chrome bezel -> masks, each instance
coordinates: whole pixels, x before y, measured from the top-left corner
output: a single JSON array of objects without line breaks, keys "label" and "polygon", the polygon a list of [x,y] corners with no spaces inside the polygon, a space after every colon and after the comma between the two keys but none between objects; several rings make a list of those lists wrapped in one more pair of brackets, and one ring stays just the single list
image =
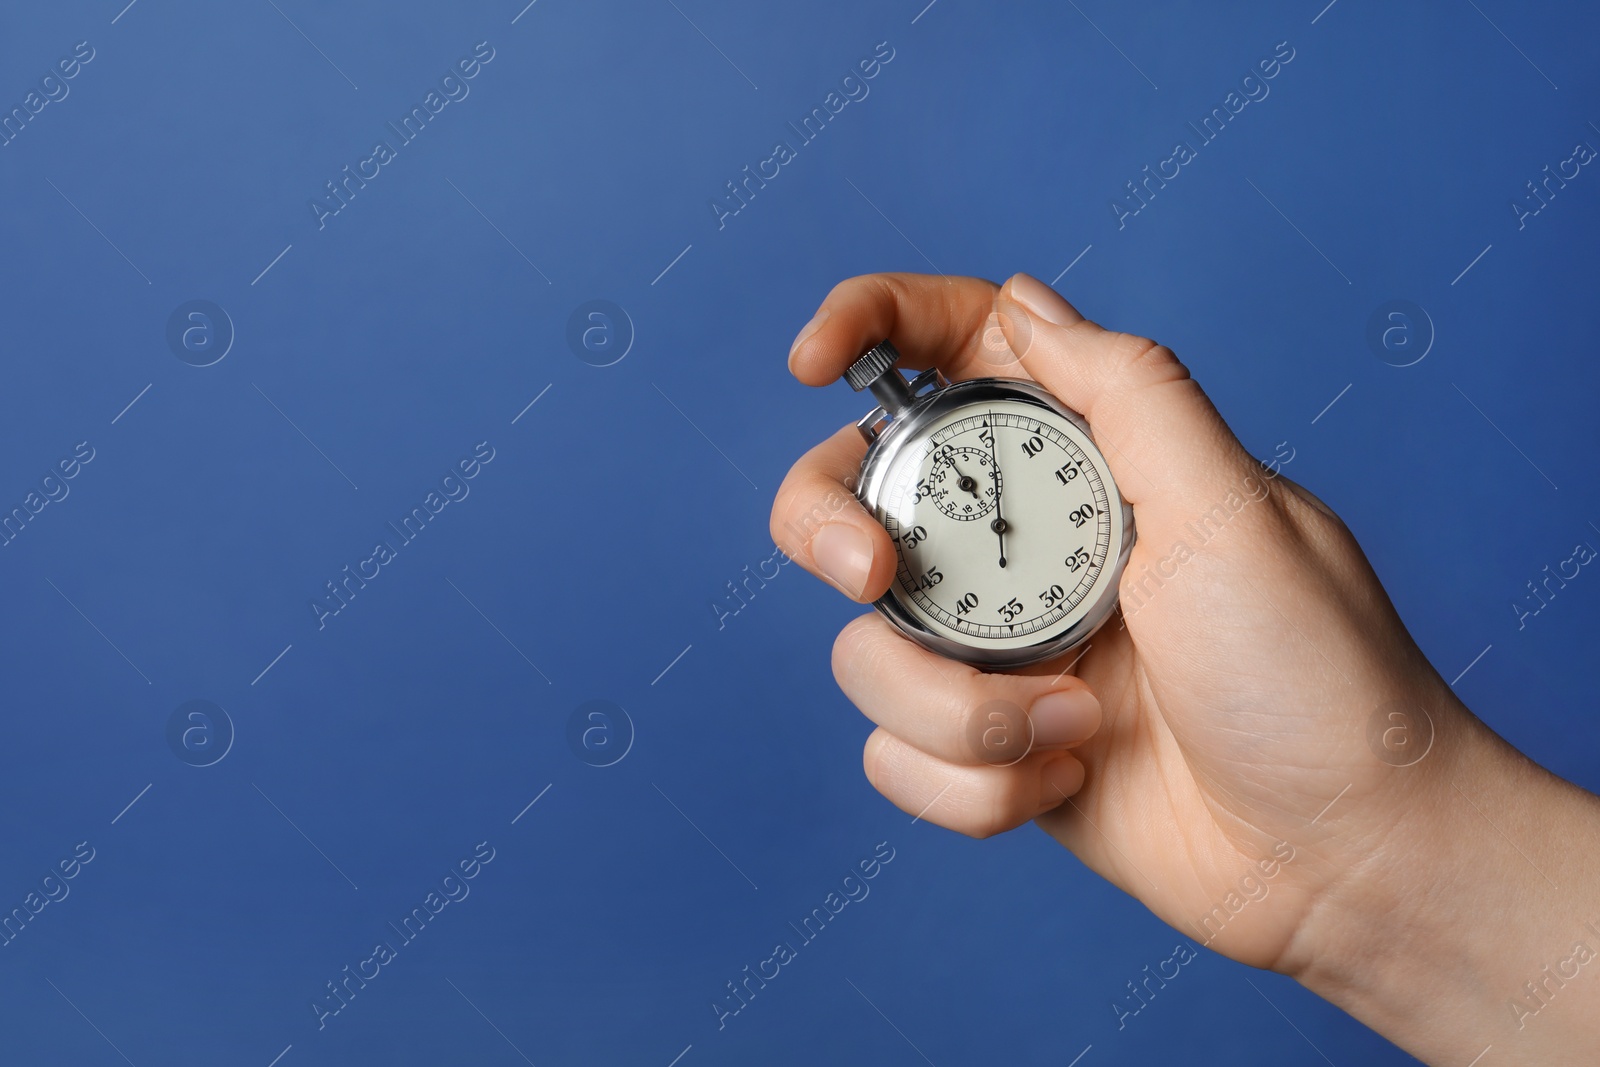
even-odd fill
[{"label": "chrome bezel", "polygon": [[915,393],[927,382],[935,381],[943,387],[917,397],[907,409],[884,424],[881,408],[861,420],[861,429],[870,441],[862,466],[856,497],[881,524],[885,517],[879,502],[887,474],[904,451],[916,444],[931,425],[959,410],[1003,401],[1038,406],[1075,425],[1090,440],[1104,471],[1107,491],[1121,509],[1123,535],[1115,560],[1087,612],[1077,623],[1057,636],[1027,646],[995,648],[966,643],[933,631],[908,611],[891,590],[873,604],[902,633],[935,653],[980,667],[1005,669],[1026,666],[1061,655],[1086,642],[1110,617],[1117,604],[1120,579],[1136,539],[1133,511],[1122,495],[1086,420],[1032,381],[998,378],[969,379],[949,385],[923,374],[912,385]]}]

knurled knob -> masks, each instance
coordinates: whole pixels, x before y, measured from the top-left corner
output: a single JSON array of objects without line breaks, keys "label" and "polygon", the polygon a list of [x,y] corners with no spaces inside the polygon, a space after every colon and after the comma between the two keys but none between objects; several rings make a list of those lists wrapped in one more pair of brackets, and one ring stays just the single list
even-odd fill
[{"label": "knurled knob", "polygon": [[890,342],[885,340],[874,347],[851,364],[844,376],[846,381],[854,391],[859,392],[868,388],[883,375],[893,369],[900,358],[900,354]]}]

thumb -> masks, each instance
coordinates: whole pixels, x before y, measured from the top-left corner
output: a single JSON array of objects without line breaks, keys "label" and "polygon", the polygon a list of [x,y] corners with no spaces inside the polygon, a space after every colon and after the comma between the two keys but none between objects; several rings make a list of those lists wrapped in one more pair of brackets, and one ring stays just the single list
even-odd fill
[{"label": "thumb", "polygon": [[1233,489],[1259,469],[1197,383],[1169,349],[1143,337],[1107,330],[1083,317],[1070,303],[1042,282],[1024,273],[1009,278],[996,297],[996,313],[1027,374],[1088,420],[1124,497],[1158,520],[1191,513]]}]

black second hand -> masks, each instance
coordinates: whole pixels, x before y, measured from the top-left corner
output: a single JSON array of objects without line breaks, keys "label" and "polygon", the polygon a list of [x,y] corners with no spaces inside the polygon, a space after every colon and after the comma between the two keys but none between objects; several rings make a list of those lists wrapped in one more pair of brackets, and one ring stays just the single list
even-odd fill
[{"label": "black second hand", "polygon": [[995,492],[995,518],[990,527],[997,533],[999,541],[999,566],[1005,569],[1006,563],[1004,535],[1007,527],[1001,511],[1001,480],[996,451],[996,434],[997,426],[994,413],[989,411],[989,444],[992,470],[991,475]]}]

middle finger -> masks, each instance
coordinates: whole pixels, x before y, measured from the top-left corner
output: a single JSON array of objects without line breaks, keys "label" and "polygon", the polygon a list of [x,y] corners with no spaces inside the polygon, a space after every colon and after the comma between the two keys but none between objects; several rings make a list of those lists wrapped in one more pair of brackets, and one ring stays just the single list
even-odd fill
[{"label": "middle finger", "polygon": [[834,644],[833,671],[842,690],[868,718],[908,743],[935,757],[957,764],[1002,766],[1018,761],[1033,750],[1070,747],[1088,740],[1098,730],[1103,712],[1094,694],[1082,680],[1068,673],[1050,677],[982,672],[968,665],[940,657],[903,637],[877,614],[857,618],[842,631]]}]

